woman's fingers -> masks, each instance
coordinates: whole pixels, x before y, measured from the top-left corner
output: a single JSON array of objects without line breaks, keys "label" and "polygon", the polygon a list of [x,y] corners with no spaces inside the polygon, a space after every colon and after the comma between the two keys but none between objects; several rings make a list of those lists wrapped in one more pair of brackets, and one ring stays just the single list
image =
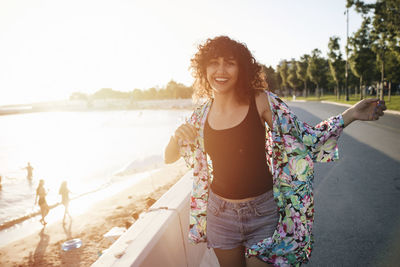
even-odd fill
[{"label": "woman's fingers", "polygon": [[175,137],[181,140],[189,142],[194,142],[194,140],[196,137],[196,129],[191,124],[185,123],[187,124],[183,124],[180,126],[178,128],[175,132]]},{"label": "woman's fingers", "polygon": [[386,110],[386,106],[384,101],[376,98],[373,98],[369,99],[365,99],[361,101],[355,105],[356,114],[355,115],[355,119],[364,120],[378,120],[380,116],[384,116],[384,110]]},{"label": "woman's fingers", "polygon": [[376,106],[374,110],[374,116],[376,120],[380,118],[379,117],[384,115],[384,110],[386,110],[386,106],[384,101],[382,100],[378,100]]}]

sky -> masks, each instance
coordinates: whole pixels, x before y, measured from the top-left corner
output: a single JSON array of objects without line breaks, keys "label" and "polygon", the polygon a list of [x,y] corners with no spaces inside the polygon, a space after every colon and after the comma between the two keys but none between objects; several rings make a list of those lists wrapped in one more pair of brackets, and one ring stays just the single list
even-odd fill
[{"label": "sky", "polygon": [[[298,59],[304,54],[310,54],[313,49],[318,48],[326,56],[329,37],[339,35],[344,52],[346,32],[345,0],[245,0],[78,0],[0,0],[0,105],[17,104],[68,99],[72,92],[91,94],[102,88],[110,88],[120,91],[131,91],[136,88],[143,89],[154,87],[162,88],[171,80],[190,86],[193,80],[189,70],[190,58],[195,54],[197,46],[207,39],[220,35],[227,35],[234,39],[246,44],[258,62],[275,68],[282,59]],[[349,35],[357,30],[361,24],[361,16],[350,9],[349,16]]]}]

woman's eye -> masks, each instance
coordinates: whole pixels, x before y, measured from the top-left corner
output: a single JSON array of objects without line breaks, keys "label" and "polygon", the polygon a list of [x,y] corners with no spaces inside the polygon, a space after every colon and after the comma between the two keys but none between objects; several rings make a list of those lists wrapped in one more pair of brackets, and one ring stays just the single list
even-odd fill
[{"label": "woman's eye", "polygon": [[233,66],[237,65],[236,64],[236,61],[228,61],[228,65]]}]

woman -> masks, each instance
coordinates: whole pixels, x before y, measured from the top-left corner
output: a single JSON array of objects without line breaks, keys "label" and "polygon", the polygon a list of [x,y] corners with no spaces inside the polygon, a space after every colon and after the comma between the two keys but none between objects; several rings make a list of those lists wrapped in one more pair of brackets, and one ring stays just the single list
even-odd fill
[{"label": "woman", "polygon": [[62,200],[61,198],[61,203],[64,205],[65,209],[64,213],[63,222],[65,221],[66,215],[68,215],[70,219],[71,217],[71,215],[69,213],[69,203],[70,199],[69,196],[70,190],[69,190],[67,185],[67,181],[63,181],[61,185],[59,191],[59,195],[60,193]]},{"label": "woman", "polygon": [[178,127],[165,150],[165,163],[172,163],[182,156],[193,170],[194,180],[191,201],[189,240],[194,243],[207,242],[208,247],[213,248],[221,266],[240,266],[297,265],[308,261],[312,249],[313,197],[312,191],[313,169],[313,161],[323,162],[332,161],[338,158],[336,142],[343,128],[355,120],[376,120],[382,115],[386,105],[376,99],[363,100],[341,114],[331,118],[313,127],[301,122],[297,118],[281,100],[273,94],[264,90],[266,86],[260,66],[245,45],[224,36],[206,40],[191,61],[191,66],[195,78],[193,95],[197,98],[207,98],[206,102],[194,111],[188,122]]},{"label": "woman", "polygon": [[[45,220],[45,218],[49,212],[49,207],[47,203],[46,198],[47,193],[44,187],[44,181],[42,178],[39,182],[39,184],[36,190],[35,204],[36,206],[37,202],[40,208],[42,218],[41,218],[40,222],[44,225],[48,224],[47,223]],[[36,200],[40,199],[39,200],[39,201]]]}]

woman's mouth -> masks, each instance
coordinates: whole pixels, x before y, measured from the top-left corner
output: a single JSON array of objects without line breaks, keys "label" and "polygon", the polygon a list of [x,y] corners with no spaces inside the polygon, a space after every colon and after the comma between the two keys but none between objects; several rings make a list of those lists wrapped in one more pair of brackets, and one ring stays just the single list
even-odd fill
[{"label": "woman's mouth", "polygon": [[219,83],[224,83],[228,81],[228,78],[216,77],[214,80]]}]

